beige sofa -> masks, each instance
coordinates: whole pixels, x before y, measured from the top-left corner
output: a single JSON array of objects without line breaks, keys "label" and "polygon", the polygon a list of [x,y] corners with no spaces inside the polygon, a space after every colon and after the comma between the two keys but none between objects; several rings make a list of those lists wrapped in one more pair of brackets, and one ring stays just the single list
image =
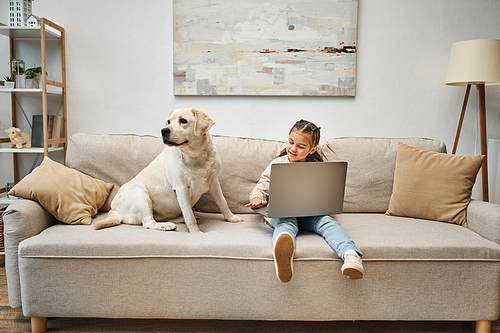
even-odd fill
[{"label": "beige sofa", "polygon": [[[468,228],[455,224],[421,219],[385,215],[391,196],[398,141],[431,151],[445,152],[444,143],[427,139],[340,138],[325,140],[321,149],[328,160],[347,160],[349,164],[343,214],[334,216],[352,237],[364,255],[365,277],[360,280],[349,280],[340,273],[342,262],[320,236],[302,231],[297,239],[293,280],[285,285],[276,278],[271,249],[272,230],[264,224],[262,218],[244,207],[250,191],[258,180],[262,171],[285,145],[280,141],[214,136],[222,163],[220,182],[230,208],[245,219],[242,223],[225,222],[208,195],[201,198],[196,207],[201,234],[189,234],[184,224],[179,224],[176,232],[158,232],[127,224],[98,231],[87,225],[68,225],[60,223],[34,200],[20,200],[10,205],[3,217],[5,225],[6,266],[10,306],[22,308],[25,316],[31,317],[34,332],[47,329],[46,317],[80,317],[323,321],[351,320],[432,321],[476,321],[477,332],[489,332],[491,324],[499,315],[500,265],[500,205],[473,200],[467,208]],[[108,200],[94,220],[102,219],[119,186],[130,179],[151,161],[164,147],[160,138],[152,136],[76,134],[70,140],[67,157],[68,166],[115,185]]]}]

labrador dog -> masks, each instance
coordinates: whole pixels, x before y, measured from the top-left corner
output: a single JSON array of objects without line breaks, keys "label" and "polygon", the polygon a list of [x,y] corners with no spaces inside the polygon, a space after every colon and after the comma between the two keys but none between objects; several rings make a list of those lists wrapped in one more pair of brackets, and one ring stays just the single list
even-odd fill
[{"label": "labrador dog", "polygon": [[176,229],[176,224],[171,222],[180,222],[176,218],[182,215],[190,233],[201,233],[192,208],[204,192],[209,192],[213,197],[225,219],[230,222],[240,222],[244,220],[231,212],[223,195],[218,178],[220,167],[220,160],[213,141],[208,131],[215,122],[203,112],[194,109],[187,108],[173,110],[169,116],[165,127],[161,130],[163,142],[168,146],[145,168],[134,178],[122,186],[113,200],[107,218],[93,225],[96,230],[124,223],[136,225],[142,224],[143,228],[167,231]]}]

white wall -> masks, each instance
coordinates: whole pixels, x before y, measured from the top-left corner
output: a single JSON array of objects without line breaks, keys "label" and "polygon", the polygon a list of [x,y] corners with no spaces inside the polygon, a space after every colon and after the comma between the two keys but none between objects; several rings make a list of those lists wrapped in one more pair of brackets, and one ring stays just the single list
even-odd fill
[{"label": "white wall", "polygon": [[[355,98],[341,97],[174,97],[172,91],[172,1],[158,0],[141,1],[137,0],[52,0],[33,2],[33,14],[48,18],[66,29],[67,78],[68,88],[68,132],[159,134],[171,109],[182,107],[195,107],[208,113],[216,122],[211,132],[217,134],[284,139],[293,123],[300,118],[308,119],[322,127],[322,137],[354,136],[405,137],[411,136],[428,137],[444,141],[451,150],[466,87],[451,87],[444,84],[451,43],[462,40],[488,38],[500,39],[500,0],[359,0],[358,30],[357,91]],[[471,96],[459,147],[458,154],[476,154],[480,152],[476,117],[477,107],[475,89]],[[488,132],[489,138],[500,138],[500,86],[486,87]],[[8,0],[0,0],[0,22],[7,22]],[[0,75],[8,70],[7,63],[0,57]]]}]

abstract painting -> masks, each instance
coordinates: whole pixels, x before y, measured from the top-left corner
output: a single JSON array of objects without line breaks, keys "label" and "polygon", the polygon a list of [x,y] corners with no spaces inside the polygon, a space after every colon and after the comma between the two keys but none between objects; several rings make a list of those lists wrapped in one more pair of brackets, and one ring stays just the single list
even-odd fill
[{"label": "abstract painting", "polygon": [[174,95],[200,95],[293,96],[355,96],[356,74],[357,0],[173,0],[174,24],[173,63]]}]

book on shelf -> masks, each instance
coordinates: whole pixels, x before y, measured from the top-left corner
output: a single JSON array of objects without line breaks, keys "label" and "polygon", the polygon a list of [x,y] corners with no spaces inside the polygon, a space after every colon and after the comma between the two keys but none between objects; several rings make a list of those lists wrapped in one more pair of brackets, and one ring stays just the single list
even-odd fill
[{"label": "book on shelf", "polygon": [[53,126],[54,116],[50,115],[48,117],[47,132],[48,132],[47,137],[49,140],[52,136]]},{"label": "book on shelf", "polygon": [[31,139],[32,147],[43,147],[43,116],[41,115],[33,115],[32,122],[32,132]]},{"label": "book on shelf", "polygon": [[[55,115],[53,121],[52,134],[50,138],[53,139],[60,139],[61,137],[62,115]],[[58,143],[56,144],[50,144],[50,147],[58,147],[61,145]]]},{"label": "book on shelf", "polygon": [[[32,132],[31,139],[32,147],[43,147],[43,115],[33,115],[32,126]],[[47,115],[47,139],[56,139],[60,138],[61,132],[62,116],[58,115]],[[60,144],[50,144],[49,147],[58,147]]]}]

